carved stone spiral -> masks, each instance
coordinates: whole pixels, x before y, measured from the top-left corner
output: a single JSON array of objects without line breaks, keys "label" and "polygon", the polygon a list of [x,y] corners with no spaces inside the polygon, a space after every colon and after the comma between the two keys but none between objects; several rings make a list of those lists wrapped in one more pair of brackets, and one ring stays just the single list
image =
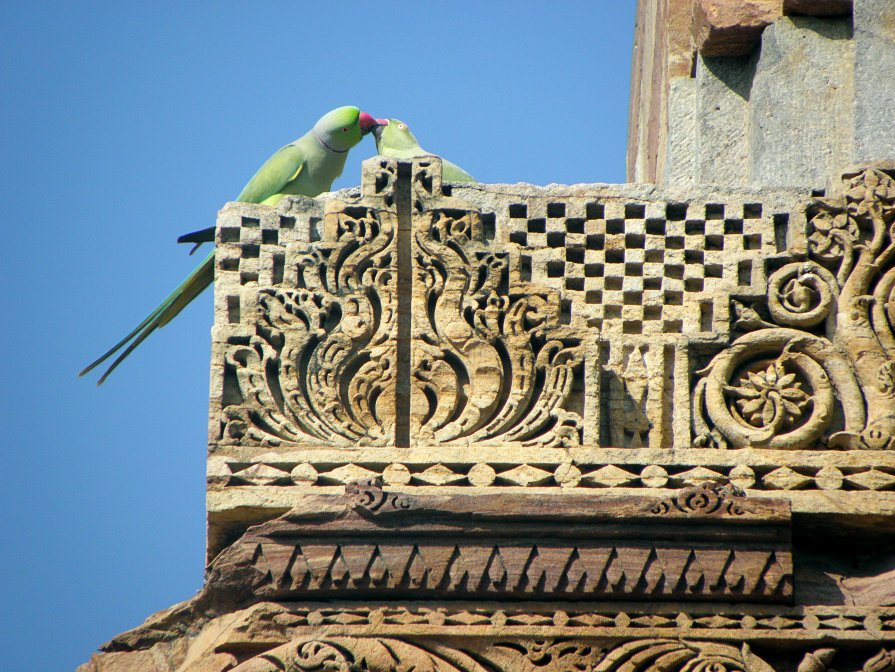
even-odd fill
[{"label": "carved stone spiral", "polygon": [[813,262],[787,264],[772,274],[768,281],[768,306],[771,316],[781,325],[804,329],[815,326],[828,317],[835,308],[836,297],[838,290],[835,278],[828,270]]},{"label": "carved stone spiral", "polygon": [[287,670],[291,672],[348,672],[353,669],[352,664],[341,651],[329,643],[318,641],[306,641],[298,645],[288,656],[284,656]]},{"label": "carved stone spiral", "polygon": [[828,341],[791,329],[760,330],[740,338],[711,362],[704,383],[705,410],[711,423],[733,447],[759,446],[776,449],[796,449],[808,447],[817,441],[832,421],[836,396],[841,400],[846,426],[856,427],[863,424],[863,406],[854,376],[842,355],[835,350]]},{"label": "carved stone spiral", "polygon": [[410,498],[399,494],[386,492],[382,488],[382,477],[378,477],[362,479],[346,483],[346,494],[351,497],[355,505],[373,512],[393,510],[406,510],[414,507]]}]

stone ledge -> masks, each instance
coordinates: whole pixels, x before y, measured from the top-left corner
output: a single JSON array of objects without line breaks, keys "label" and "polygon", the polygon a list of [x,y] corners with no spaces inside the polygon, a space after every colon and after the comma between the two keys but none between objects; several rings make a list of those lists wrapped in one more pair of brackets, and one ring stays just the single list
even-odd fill
[{"label": "stone ledge", "polygon": [[[223,672],[227,670],[272,670],[286,667],[270,667],[289,643],[339,641],[343,652],[358,652],[363,639],[426,649],[440,642],[449,648],[495,655],[495,644],[514,650],[541,652],[533,660],[523,655],[494,669],[558,672],[570,669],[614,670],[608,663],[598,666],[609,651],[674,642],[691,653],[705,650],[706,642],[716,642],[709,651],[755,656],[748,665],[723,668],[753,672],[793,669],[821,647],[839,656],[840,669],[882,672],[891,668],[879,666],[895,642],[895,610],[828,607],[796,608],[767,605],[649,605],[626,603],[579,605],[540,603],[521,605],[488,602],[440,604],[394,603],[341,604],[309,603],[262,603],[214,618],[200,617],[186,602],[174,615],[165,611],[105,645],[79,672],[175,672]],[[373,672],[395,671],[394,660],[371,659],[362,667]],[[477,672],[480,667],[459,665],[454,667],[417,668]],[[588,667],[580,665],[590,648],[596,652]]]}]

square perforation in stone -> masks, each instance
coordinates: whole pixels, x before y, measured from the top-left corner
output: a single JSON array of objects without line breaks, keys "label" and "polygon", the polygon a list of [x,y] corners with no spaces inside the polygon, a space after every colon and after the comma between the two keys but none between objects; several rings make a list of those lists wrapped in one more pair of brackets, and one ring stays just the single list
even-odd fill
[{"label": "square perforation in stone", "polygon": [[241,229],[237,227],[221,227],[220,238],[223,243],[232,243],[239,242]]}]

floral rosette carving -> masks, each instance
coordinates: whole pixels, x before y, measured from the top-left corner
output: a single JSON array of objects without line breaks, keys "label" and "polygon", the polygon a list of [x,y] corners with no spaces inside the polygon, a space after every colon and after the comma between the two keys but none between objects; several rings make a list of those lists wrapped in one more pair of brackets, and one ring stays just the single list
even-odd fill
[{"label": "floral rosette carving", "polygon": [[695,389],[693,415],[697,446],[800,448],[820,446],[857,449],[895,449],[895,267],[893,224],[895,220],[895,182],[887,172],[873,168],[845,175],[843,197],[815,200],[808,206],[808,259],[791,262],[775,270],[768,279],[767,306],[772,322],[765,321],[755,309],[739,305],[737,327],[757,330],[738,339],[709,363]]},{"label": "floral rosette carving", "polygon": [[697,435],[702,444],[740,448],[750,446],[780,449],[800,449],[814,445],[829,428],[838,405],[847,428],[863,426],[864,416],[861,395],[847,359],[826,340],[797,330],[783,328],[762,330],[745,335],[713,359],[697,386],[694,398],[694,413]]},{"label": "floral rosette carving", "polygon": [[581,444],[581,415],[565,408],[581,369],[584,353],[580,338],[560,322],[560,298],[556,292],[528,285],[508,287],[508,255],[492,252],[481,243],[481,215],[477,211],[436,209],[415,215],[415,255],[418,266],[416,280],[422,291],[417,293],[414,315],[415,352],[414,373],[413,433],[420,441],[494,443],[520,442],[526,445],[577,445]]},{"label": "floral rosette carving", "polygon": [[346,206],[326,215],[323,240],[306,253],[293,257],[290,286],[265,287],[258,292],[255,331],[246,344],[230,346],[225,362],[235,374],[239,395],[244,402],[224,407],[223,440],[240,440],[244,435],[263,444],[276,445],[281,442],[325,441],[335,443],[354,443],[361,439],[374,443],[389,442],[394,428],[379,419],[387,416],[378,409],[388,402],[394,376],[394,345],[387,339],[394,316],[395,275],[389,250],[393,236],[392,215],[362,206]]}]

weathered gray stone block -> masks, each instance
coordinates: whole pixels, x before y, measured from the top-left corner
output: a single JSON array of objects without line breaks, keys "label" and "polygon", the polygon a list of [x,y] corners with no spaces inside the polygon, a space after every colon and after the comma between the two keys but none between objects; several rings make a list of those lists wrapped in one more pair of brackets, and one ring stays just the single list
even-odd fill
[{"label": "weathered gray stone block", "polygon": [[669,108],[671,118],[675,119],[675,124],[668,128],[668,143],[664,182],[673,184],[688,185],[696,181],[698,138],[697,108],[698,92],[695,79],[681,78],[672,81],[669,88]]},{"label": "weathered gray stone block", "polygon": [[698,57],[696,78],[698,90],[697,126],[698,130],[698,181],[704,183],[744,184],[748,165],[748,136],[749,94],[753,72],[753,65],[750,57],[732,57],[706,58]]},{"label": "weathered gray stone block", "polygon": [[750,180],[753,184],[802,185],[821,188],[836,167],[851,162],[851,143],[853,124],[853,49],[850,22],[846,19],[819,19],[807,17],[781,18],[764,32],[760,54],[757,60],[750,107]]},{"label": "weathered gray stone block", "polygon": [[895,156],[895,124],[892,119],[895,106],[895,3],[890,0],[856,0],[854,5],[855,61],[854,67],[855,97],[854,161],[859,162],[884,160]]}]

